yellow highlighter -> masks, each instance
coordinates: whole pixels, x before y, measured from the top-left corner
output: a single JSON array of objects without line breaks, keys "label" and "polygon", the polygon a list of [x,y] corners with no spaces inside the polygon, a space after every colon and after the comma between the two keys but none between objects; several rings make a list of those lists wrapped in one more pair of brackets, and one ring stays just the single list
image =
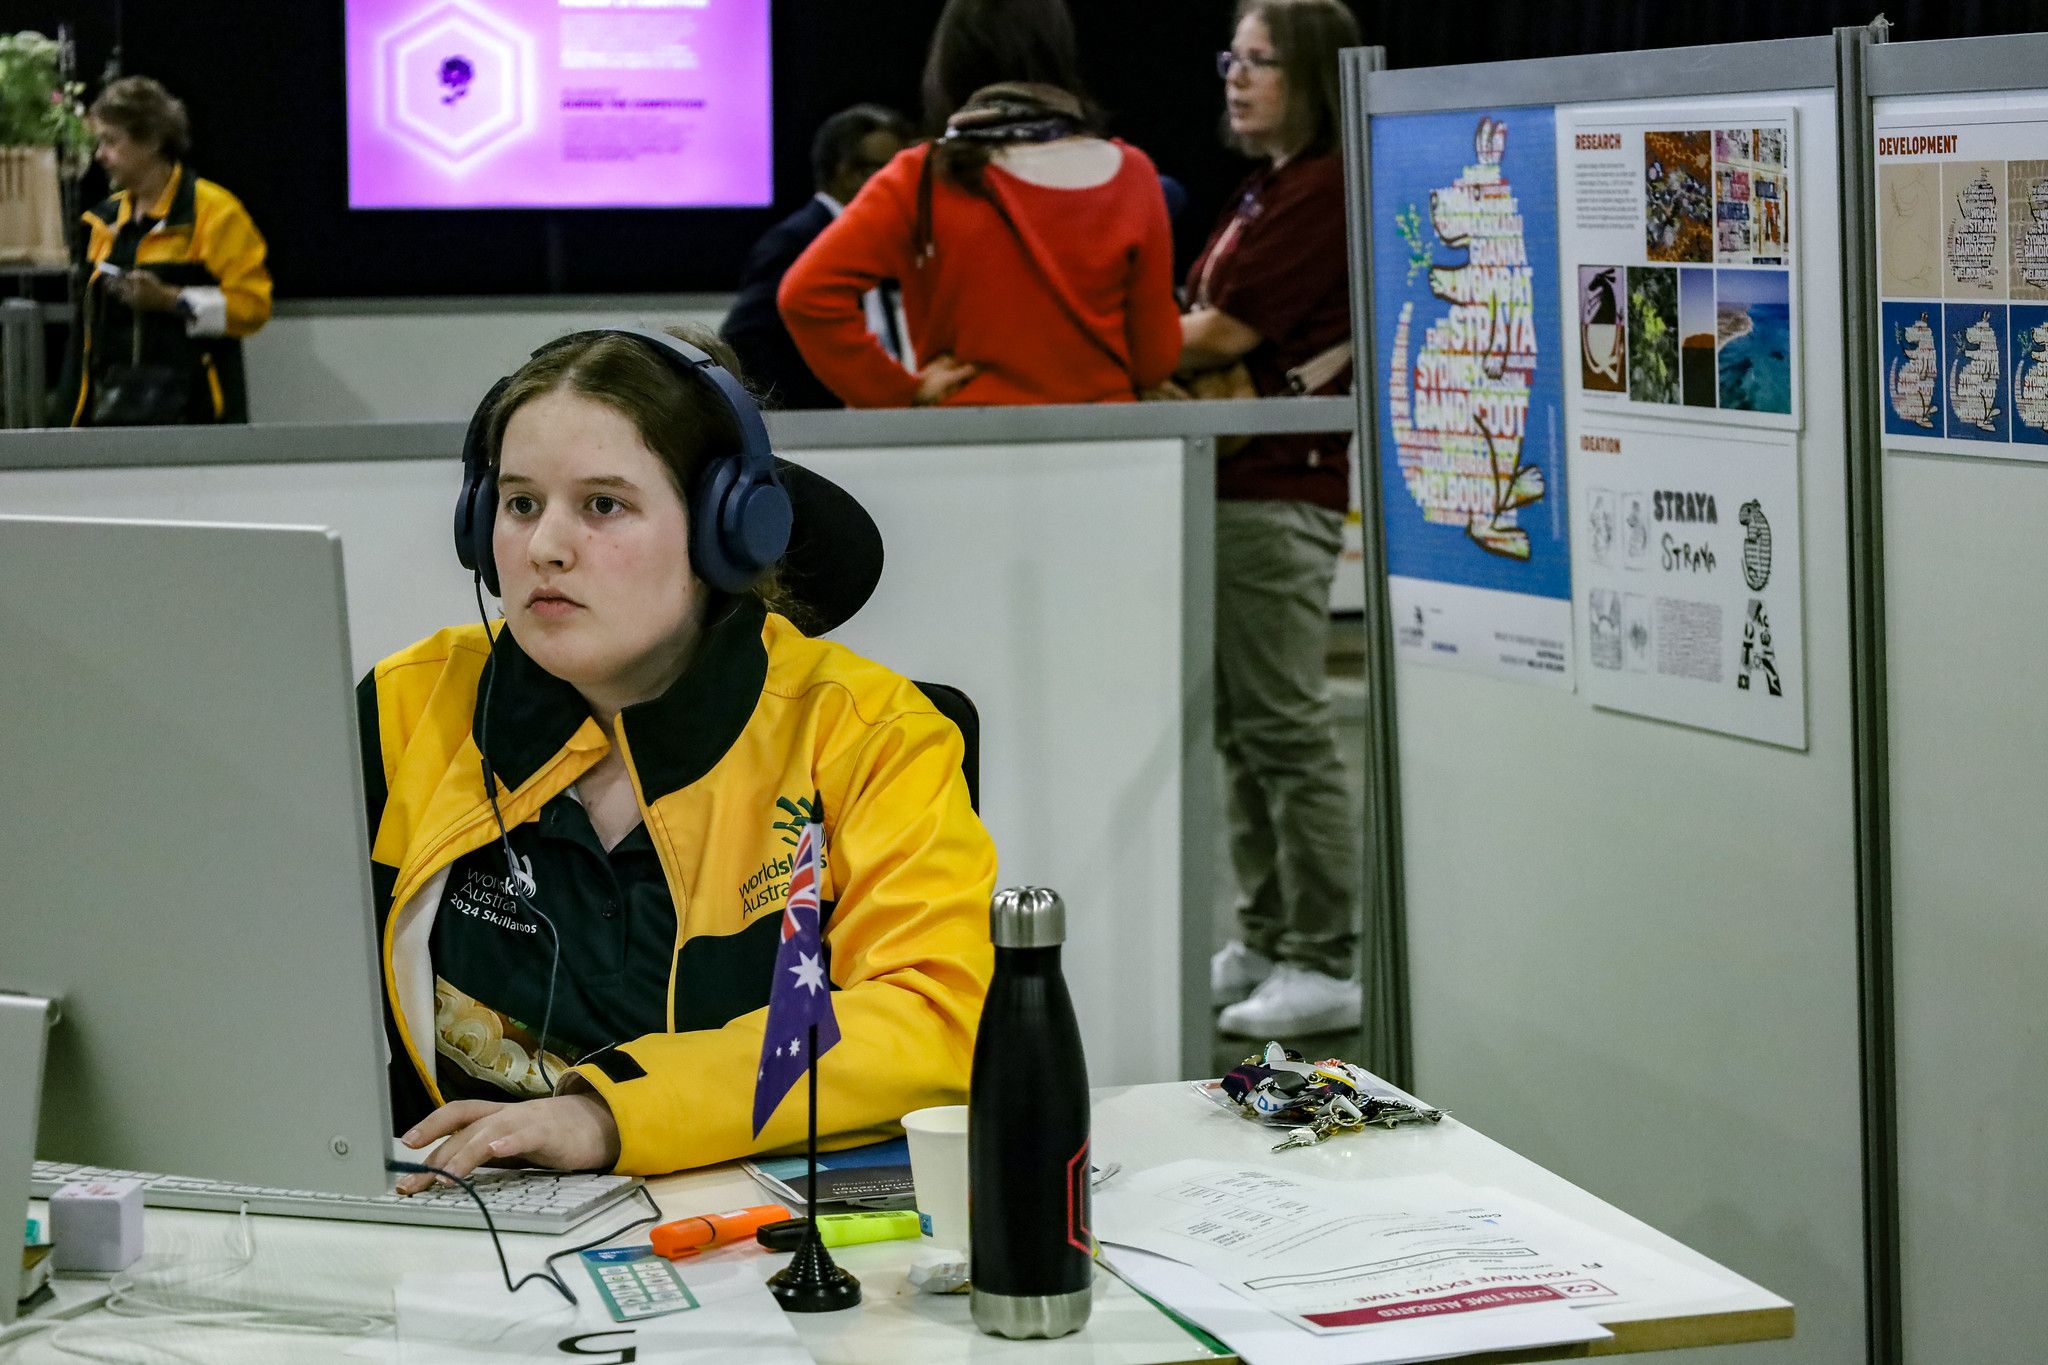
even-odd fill
[{"label": "yellow highlighter", "polygon": [[[820,1240],[828,1248],[879,1241],[915,1238],[920,1235],[920,1219],[914,1209],[821,1215],[817,1220]],[[765,1248],[776,1251],[796,1251],[801,1244],[808,1220],[798,1217],[766,1224],[756,1230],[756,1240]]]}]

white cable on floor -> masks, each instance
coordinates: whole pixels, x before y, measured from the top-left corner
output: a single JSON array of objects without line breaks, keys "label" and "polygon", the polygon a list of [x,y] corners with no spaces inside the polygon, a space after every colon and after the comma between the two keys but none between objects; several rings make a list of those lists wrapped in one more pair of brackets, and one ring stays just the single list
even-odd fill
[{"label": "white cable on floor", "polygon": [[[205,1357],[186,1356],[161,1340],[144,1340],[137,1332],[158,1333],[164,1326],[190,1326],[330,1336],[362,1336],[390,1328],[396,1319],[392,1312],[361,1309],[252,1304],[224,1295],[193,1292],[195,1286],[216,1282],[244,1273],[255,1260],[254,1225],[244,1204],[236,1221],[242,1244],[226,1257],[172,1262],[170,1269],[189,1273],[144,1276],[150,1258],[113,1277],[105,1309],[120,1322],[101,1319],[32,1325],[55,1328],[47,1342],[52,1348],[75,1358],[125,1365],[160,1359],[191,1365],[209,1365]],[[137,1356],[138,1349],[154,1353],[149,1357]]]}]

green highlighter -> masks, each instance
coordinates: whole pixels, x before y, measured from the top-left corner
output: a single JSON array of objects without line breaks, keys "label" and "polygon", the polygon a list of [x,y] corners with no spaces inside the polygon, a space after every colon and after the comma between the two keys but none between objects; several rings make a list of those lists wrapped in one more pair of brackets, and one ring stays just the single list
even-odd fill
[{"label": "green highlighter", "polygon": [[[821,1215],[817,1220],[820,1239],[826,1248],[881,1241],[914,1238],[920,1235],[920,1220],[914,1209]],[[793,1218],[765,1224],[755,1232],[760,1245],[772,1251],[795,1251],[801,1245],[809,1219]]]}]

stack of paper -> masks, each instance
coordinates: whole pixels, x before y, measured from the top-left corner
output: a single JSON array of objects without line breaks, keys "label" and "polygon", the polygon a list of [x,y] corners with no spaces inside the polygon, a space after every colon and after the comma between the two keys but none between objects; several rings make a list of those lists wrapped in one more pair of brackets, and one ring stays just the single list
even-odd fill
[{"label": "stack of paper", "polygon": [[1184,1161],[1143,1173],[1097,1194],[1095,1219],[1107,1262],[1135,1287],[1203,1326],[1254,1365],[1263,1360],[1358,1365],[1430,1360],[1469,1353],[1595,1341],[1611,1335],[1580,1308],[1653,1298],[1662,1303],[1723,1293],[1721,1284],[1647,1249],[1602,1234],[1512,1195],[1435,1176],[1339,1182],[1211,1161]]}]

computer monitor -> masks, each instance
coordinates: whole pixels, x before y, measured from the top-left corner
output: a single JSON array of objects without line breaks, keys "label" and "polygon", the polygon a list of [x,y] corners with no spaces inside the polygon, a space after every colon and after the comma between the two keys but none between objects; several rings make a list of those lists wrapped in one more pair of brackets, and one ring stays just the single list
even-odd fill
[{"label": "computer monitor", "polygon": [[21,1041],[37,1000],[55,1000],[60,1019],[49,1031],[33,1154],[20,1146],[38,1101],[27,1050],[0,1046],[0,1215],[25,1208],[32,1157],[354,1195],[385,1193],[391,1131],[377,950],[339,538],[328,529],[0,517],[0,1005],[0,1041]]}]

